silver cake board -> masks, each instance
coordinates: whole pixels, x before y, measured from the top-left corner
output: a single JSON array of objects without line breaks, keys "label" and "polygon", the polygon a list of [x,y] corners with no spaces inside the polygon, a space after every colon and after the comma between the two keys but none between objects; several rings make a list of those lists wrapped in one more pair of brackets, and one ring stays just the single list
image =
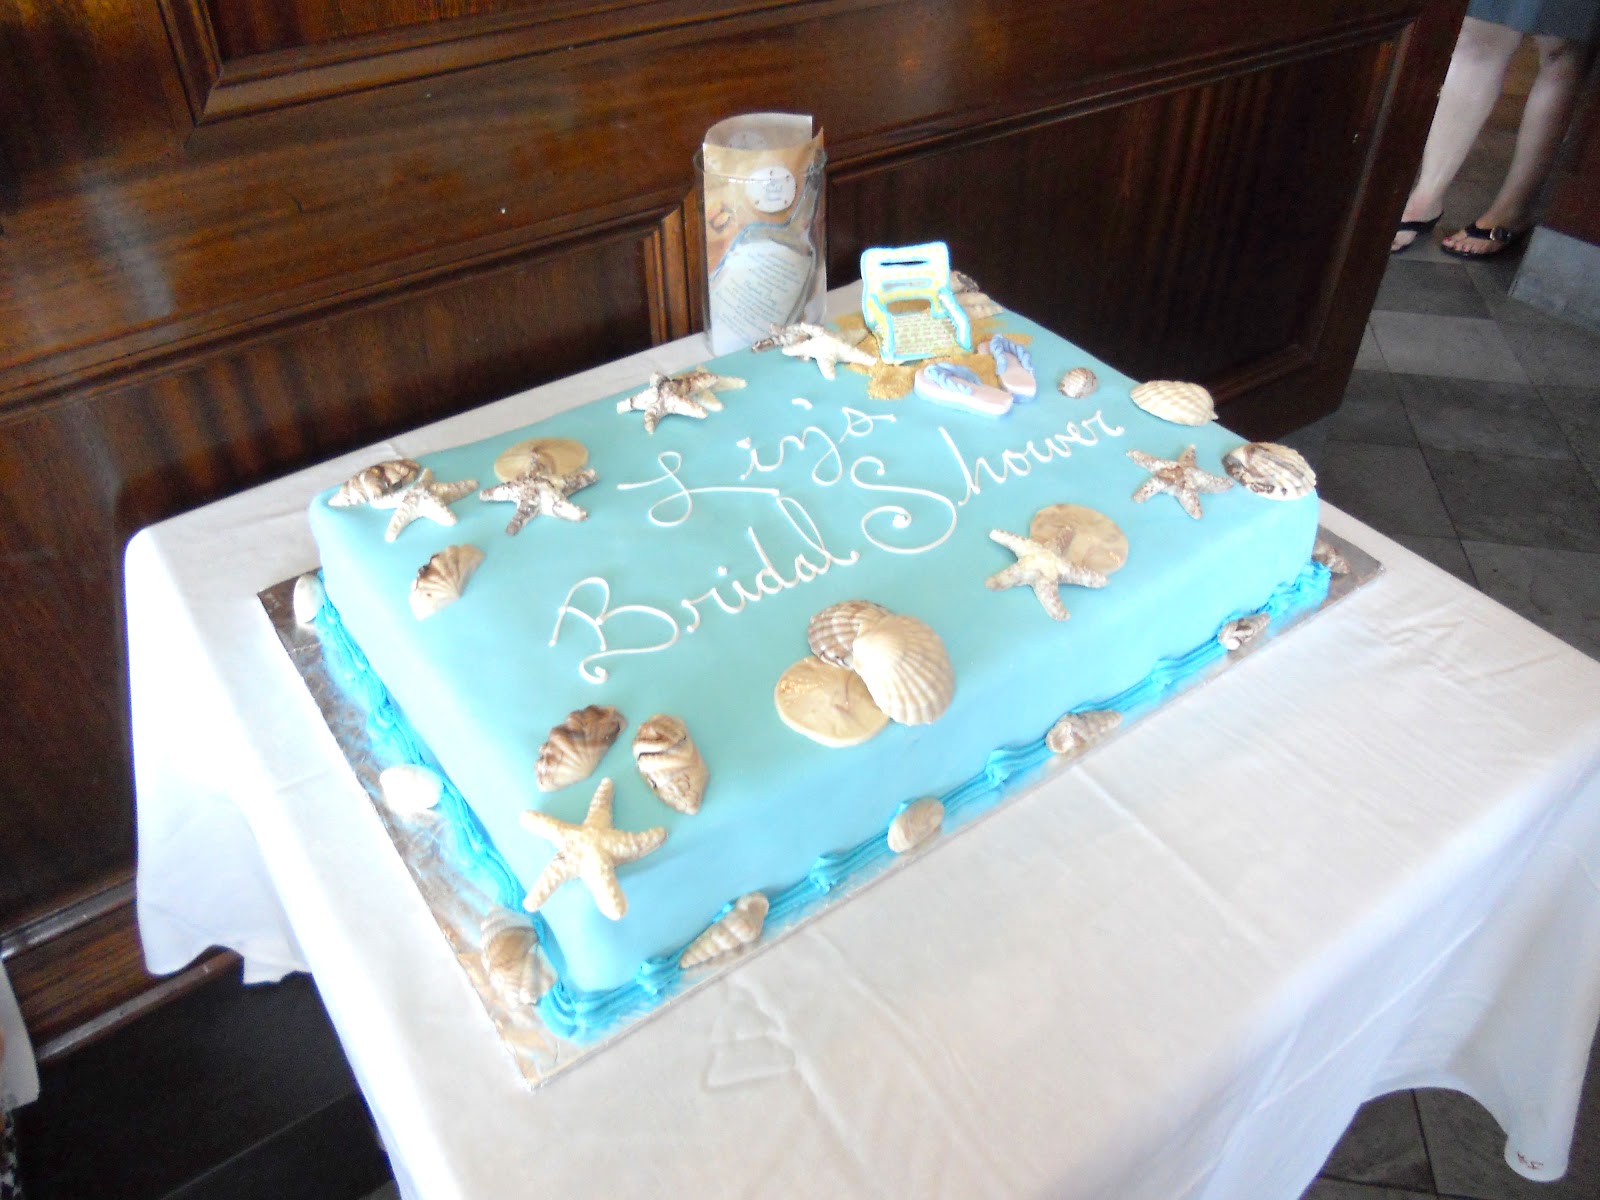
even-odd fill
[{"label": "silver cake board", "polygon": [[[907,868],[961,829],[972,826],[1058,773],[1074,768],[1084,756],[1057,760],[1018,780],[996,800],[951,815],[938,835],[909,853],[867,864],[788,921],[769,921],[757,943],[685,974],[672,992],[651,1009],[626,1017],[595,1039],[578,1042],[556,1034],[546,1024],[536,1006],[509,999],[491,980],[482,957],[482,920],[497,904],[477,878],[446,819],[431,809],[416,815],[399,815],[384,802],[378,774],[394,762],[382,760],[368,729],[368,712],[340,683],[314,626],[296,621],[293,596],[297,580],[289,579],[259,593],[260,602],[356,776],[367,793],[390,838],[523,1078],[534,1088],[608,1046],[688,996],[894,871]],[[1108,742],[1247,658],[1264,651],[1283,635],[1329,609],[1382,573],[1382,564],[1358,547],[1321,527],[1318,538],[1341,555],[1349,571],[1334,575],[1324,601],[1287,615],[1256,638],[1178,683],[1159,703],[1127,717]]]}]

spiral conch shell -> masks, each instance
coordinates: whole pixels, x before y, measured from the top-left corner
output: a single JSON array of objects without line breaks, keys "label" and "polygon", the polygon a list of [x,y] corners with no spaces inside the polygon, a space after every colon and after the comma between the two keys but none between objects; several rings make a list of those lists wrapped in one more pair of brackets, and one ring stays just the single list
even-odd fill
[{"label": "spiral conch shell", "polygon": [[1046,735],[1046,745],[1053,752],[1069,760],[1079,757],[1114,732],[1121,725],[1122,715],[1117,710],[1108,709],[1066,713],[1060,718]]},{"label": "spiral conch shell", "polygon": [[1298,499],[1312,493],[1316,485],[1315,473],[1305,458],[1292,448],[1272,442],[1251,442],[1235,448],[1223,456],[1222,464],[1226,473],[1252,492],[1274,500],[1288,501]]},{"label": "spiral conch shell", "polygon": [[327,503],[333,507],[359,506],[394,494],[414,482],[422,469],[419,463],[409,459],[397,459],[378,463],[363,470],[344,482]]},{"label": "spiral conch shell", "polygon": [[866,628],[890,613],[888,609],[871,601],[861,600],[850,600],[831,605],[815,614],[809,623],[808,640],[813,654],[829,664],[848,668],[852,666],[852,648],[858,635]]},{"label": "spiral conch shell", "polygon": [[1217,639],[1224,648],[1230,651],[1239,650],[1258,638],[1270,625],[1271,617],[1269,613],[1262,612],[1248,615],[1228,622],[1219,631]]},{"label": "spiral conch shell", "polygon": [[668,806],[681,813],[692,815],[699,811],[710,771],[681,718],[672,715],[659,714],[648,719],[639,727],[632,744],[632,752],[639,770],[654,793]]},{"label": "spiral conch shell", "polygon": [[946,809],[937,797],[924,797],[909,804],[897,814],[889,826],[886,839],[888,847],[894,854],[904,854],[926,841],[939,831],[942,825]]},{"label": "spiral conch shell", "polygon": [[461,597],[470,578],[485,559],[485,552],[470,543],[449,546],[435,554],[419,570],[410,590],[410,608],[419,621],[435,614]]},{"label": "spiral conch shell", "polygon": [[712,924],[687,947],[679,959],[679,967],[686,969],[701,965],[743,948],[759,939],[770,905],[768,898],[763,892],[753,892],[740,897],[723,917]]},{"label": "spiral conch shell", "polygon": [[943,641],[933,629],[916,618],[900,614],[890,614],[877,620],[856,636],[851,651],[853,669],[863,681],[877,706],[893,720],[906,725],[929,724],[944,713],[953,699],[955,683],[953,667]]},{"label": "spiral conch shell", "polygon": [[1214,401],[1209,391],[1199,384],[1179,381],[1158,380],[1139,384],[1131,390],[1130,397],[1137,406],[1154,416],[1171,423],[1194,426],[1204,425],[1216,418]]},{"label": "spiral conch shell", "polygon": [[507,908],[496,907],[485,916],[481,924],[480,956],[486,975],[497,993],[512,1005],[530,1005],[536,1003],[554,983],[554,975],[538,952],[538,937],[530,918]]},{"label": "spiral conch shell", "polygon": [[536,766],[536,782],[541,791],[554,791],[585,779],[591,774],[627,724],[626,718],[614,707],[592,705],[570,713],[566,720],[553,728],[540,750]]},{"label": "spiral conch shell", "polygon": [[1094,372],[1088,367],[1080,366],[1071,369],[1064,374],[1058,385],[1059,392],[1068,398],[1079,399],[1087,397],[1098,388],[1098,380]]}]

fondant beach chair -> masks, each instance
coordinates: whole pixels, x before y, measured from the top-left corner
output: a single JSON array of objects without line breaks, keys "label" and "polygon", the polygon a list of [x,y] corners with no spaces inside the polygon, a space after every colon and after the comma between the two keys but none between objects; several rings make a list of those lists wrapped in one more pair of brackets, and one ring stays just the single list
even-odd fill
[{"label": "fondant beach chair", "polygon": [[958,349],[971,351],[972,345],[970,321],[950,287],[949,253],[945,242],[933,242],[909,247],[867,249],[861,256],[862,310],[866,324],[878,338],[879,356],[884,362],[901,363],[932,357]]}]

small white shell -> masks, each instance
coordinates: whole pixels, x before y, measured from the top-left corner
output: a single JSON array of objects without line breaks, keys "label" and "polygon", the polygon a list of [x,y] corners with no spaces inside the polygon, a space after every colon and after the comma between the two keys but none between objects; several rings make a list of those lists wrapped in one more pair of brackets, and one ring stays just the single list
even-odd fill
[{"label": "small white shell", "polygon": [[679,967],[687,969],[709,962],[754,943],[760,936],[769,908],[769,899],[763,892],[753,892],[739,898],[723,917],[709,926],[685,950],[679,960]]},{"label": "small white shell", "polygon": [[498,994],[512,1005],[530,1005],[536,1003],[554,983],[554,976],[538,951],[538,939],[531,920],[524,915],[509,909],[497,907],[485,916],[481,924],[480,956],[487,977]]},{"label": "small white shell", "polygon": [[906,725],[930,724],[945,712],[953,697],[955,685],[954,671],[942,639],[930,626],[915,618],[897,613],[881,618],[856,636],[852,651],[853,669],[865,684],[876,705],[893,720]]},{"label": "small white shell", "polygon": [[1071,712],[1062,716],[1045,736],[1046,745],[1053,752],[1069,760],[1077,758],[1106,738],[1120,726],[1122,718],[1121,713],[1115,710],[1094,710],[1083,712]]},{"label": "small white shell", "polygon": [[946,809],[937,797],[924,797],[909,804],[896,815],[887,830],[887,846],[894,854],[904,854],[929,839],[941,829]]},{"label": "small white shell", "polygon": [[570,713],[566,720],[554,727],[541,747],[536,765],[536,782],[541,791],[554,791],[585,779],[591,774],[627,724],[626,718],[614,707],[592,705]]},{"label": "small white shell", "polygon": [[1295,449],[1272,442],[1253,442],[1237,447],[1223,456],[1222,464],[1226,473],[1252,492],[1274,500],[1289,501],[1307,496],[1316,489],[1316,476],[1309,463]]},{"label": "small white shell", "polygon": [[1086,397],[1093,393],[1098,387],[1098,380],[1091,368],[1080,366],[1071,369],[1064,374],[1058,385],[1059,391],[1068,398],[1079,399]]},{"label": "small white shell", "polygon": [[440,775],[425,767],[414,764],[400,764],[384,769],[379,775],[379,784],[384,802],[390,810],[401,816],[415,816],[437,806],[442,795],[443,783]]},{"label": "small white shell", "polygon": [[633,741],[632,750],[638,768],[652,791],[668,806],[681,813],[692,815],[699,811],[710,771],[681,718],[667,714],[658,714],[642,722]]},{"label": "small white shell", "polygon": [[357,506],[390,496],[402,490],[416,480],[422,469],[418,463],[409,459],[387,460],[364,469],[344,482],[328,502],[333,507]]},{"label": "small white shell", "polygon": [[420,620],[435,614],[461,597],[471,577],[485,558],[485,552],[472,544],[455,544],[447,547],[432,556],[417,573],[410,591],[410,607],[415,617]]},{"label": "small white shell", "polygon": [[1343,555],[1325,540],[1319,538],[1315,543],[1312,554],[1313,560],[1324,566],[1333,576],[1342,576],[1349,573],[1350,567]]},{"label": "small white shell", "polygon": [[1215,419],[1216,413],[1212,396],[1203,386],[1189,382],[1158,380],[1140,384],[1131,389],[1130,396],[1134,403],[1146,412],[1171,423],[1193,426],[1203,425]]},{"label": "small white shell", "polygon": [[317,572],[310,572],[297,577],[292,594],[292,610],[295,621],[303,625],[311,625],[321,610],[326,598],[325,589]]},{"label": "small white shell", "polygon": [[848,600],[826,607],[814,615],[808,626],[808,639],[812,653],[830,665],[848,667],[852,665],[851,650],[858,635],[864,628],[889,614],[889,610],[873,602],[864,600]]},{"label": "small white shell", "polygon": [[1239,650],[1253,641],[1267,628],[1271,620],[1270,613],[1254,613],[1226,623],[1219,631],[1216,639],[1229,651]]}]

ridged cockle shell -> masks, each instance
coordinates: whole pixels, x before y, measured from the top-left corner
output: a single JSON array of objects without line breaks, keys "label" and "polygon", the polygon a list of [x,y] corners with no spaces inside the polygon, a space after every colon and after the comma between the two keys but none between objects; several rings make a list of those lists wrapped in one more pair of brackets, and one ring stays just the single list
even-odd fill
[{"label": "ridged cockle shell", "polygon": [[1137,406],[1154,416],[1172,423],[1194,426],[1204,425],[1216,418],[1214,401],[1208,390],[1197,383],[1165,380],[1156,380],[1137,385],[1130,391],[1130,397]]},{"label": "ridged cockle shell", "polygon": [[813,616],[808,627],[808,640],[813,654],[831,665],[848,667],[852,665],[852,648],[859,633],[865,628],[888,614],[890,610],[870,601],[857,599],[840,602],[822,609]]},{"label": "ridged cockle shell", "polygon": [[484,551],[471,544],[458,544],[449,546],[435,554],[419,570],[410,590],[410,606],[414,616],[420,620],[433,615],[461,597],[470,578],[485,559]]},{"label": "ridged cockle shell", "polygon": [[1312,493],[1317,485],[1315,473],[1305,458],[1292,448],[1271,442],[1253,442],[1237,447],[1223,456],[1222,465],[1227,474],[1253,493],[1275,500],[1288,501],[1301,498]]},{"label": "ridged cockle shell", "polygon": [[541,791],[553,791],[588,778],[628,722],[617,709],[607,706],[589,706],[570,713],[566,720],[554,727],[540,750],[536,767],[536,782]]},{"label": "ridged cockle shell", "polygon": [[931,723],[945,712],[953,697],[955,685],[954,670],[941,637],[924,622],[904,614],[891,614],[877,620],[856,636],[852,649],[853,669],[865,684],[876,705],[893,720],[910,726]]}]

